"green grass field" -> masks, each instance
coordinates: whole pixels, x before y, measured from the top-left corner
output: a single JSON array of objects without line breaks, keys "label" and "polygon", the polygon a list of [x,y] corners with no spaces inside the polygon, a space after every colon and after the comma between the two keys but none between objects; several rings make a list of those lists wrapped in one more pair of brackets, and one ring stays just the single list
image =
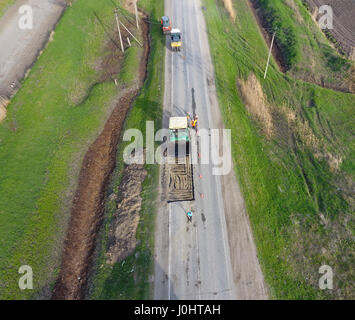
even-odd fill
[{"label": "green grass field", "polygon": [[[262,80],[268,53],[268,49],[261,35],[247,1],[233,1],[237,16],[235,23],[231,21],[221,1],[203,0],[209,34],[210,46],[215,68],[217,91],[226,128],[232,128],[232,150],[236,173],[243,192],[257,247],[258,255],[272,299],[305,299],[348,298],[353,297],[351,282],[354,276],[351,267],[354,263],[354,249],[353,198],[351,194],[351,184],[354,178],[354,130],[353,109],[355,102],[355,95],[336,92],[294,79],[281,73],[272,58],[267,79]],[[267,103],[272,121],[273,133],[269,138],[264,133],[265,124],[247,111],[236,84],[249,79],[252,72],[260,84]],[[319,267],[324,264],[330,265],[335,273],[333,290],[323,291],[318,288]],[[338,169],[331,170],[329,154],[342,161]],[[287,116],[293,116],[293,121],[288,122]],[[295,33],[296,40],[301,41]],[[301,63],[302,53],[299,57]]]},{"label": "green grass field", "polygon": [[[156,203],[158,193],[159,171],[159,165],[145,165],[148,174],[143,184],[143,189],[141,195],[143,199],[140,216],[140,221],[136,236],[138,244],[133,253],[125,259],[111,266],[107,264],[105,255],[107,246],[108,236],[112,221],[112,217],[116,210],[116,200],[107,200],[105,214],[105,219],[100,237],[100,242],[97,252],[97,257],[94,270],[94,274],[91,281],[88,299],[152,299],[152,283],[149,279],[153,273],[154,259],[154,238]],[[148,14],[151,25],[151,48],[148,66],[148,76],[140,95],[135,102],[125,124],[125,129],[136,128],[145,133],[146,121],[153,121],[156,129],[161,128],[164,85],[164,64],[162,58],[165,52],[165,43],[162,37],[159,21],[164,12],[164,6],[163,1],[141,0],[138,5]],[[123,170],[123,149],[128,143],[121,142],[118,150],[116,168],[106,197],[113,193],[118,194]]]},{"label": "green grass field", "polygon": [[[68,218],[82,160],[88,148],[100,133],[114,106],[119,93],[113,81],[103,81],[100,65],[102,58],[109,54],[107,44],[109,40],[107,31],[114,30],[115,24],[113,13],[115,3],[111,1],[77,0],[67,10],[56,28],[54,38],[36,63],[9,106],[6,120],[0,124],[0,243],[0,298],[6,299],[48,296],[48,291],[56,279]],[[22,291],[18,288],[19,267],[25,264],[31,265],[34,273],[34,290]],[[122,67],[127,73],[131,70],[128,65],[135,64],[137,46],[133,45],[126,53],[127,60]],[[129,76],[123,72],[122,77],[129,82]]]},{"label": "green grass field", "polygon": [[259,0],[260,8],[270,32],[276,32],[275,40],[281,50],[286,65],[290,75],[299,79],[314,82],[318,84],[323,83],[326,87],[343,89],[347,87],[345,83],[349,82],[351,62],[347,60],[336,52],[330,44],[321,30],[313,20],[304,4],[301,0],[277,0],[273,1],[265,0]]}]

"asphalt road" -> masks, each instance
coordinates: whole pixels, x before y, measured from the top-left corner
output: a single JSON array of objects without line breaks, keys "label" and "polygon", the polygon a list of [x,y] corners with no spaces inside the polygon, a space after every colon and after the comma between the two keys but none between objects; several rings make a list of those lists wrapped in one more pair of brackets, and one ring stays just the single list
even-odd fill
[{"label": "asphalt road", "polygon": [[[254,243],[242,196],[233,172],[223,177],[212,175],[212,163],[205,165],[194,165],[195,202],[184,202],[166,203],[162,200],[157,218],[156,231],[154,293],[154,299],[266,299],[268,295],[257,257]],[[163,124],[167,129],[169,116],[185,116],[187,111],[193,114],[194,109],[199,118],[199,129],[223,128],[217,100],[207,34],[200,0],[165,0],[165,14],[171,17],[173,25],[182,31],[183,46],[181,52],[171,52],[168,38],[165,63],[165,95]],[[192,222],[187,221],[186,212],[193,210]],[[165,187],[162,181],[161,190]]]},{"label": "asphalt road", "polygon": [[[18,0],[14,5],[9,8],[0,20],[0,95],[10,97],[19,85],[19,81],[23,78],[26,72],[31,66],[45,45],[61,14],[65,7],[65,0]],[[19,28],[19,19],[24,15],[19,13],[19,8],[24,5],[28,5],[32,8],[33,18],[33,26],[32,30],[27,29],[23,30]]]}]

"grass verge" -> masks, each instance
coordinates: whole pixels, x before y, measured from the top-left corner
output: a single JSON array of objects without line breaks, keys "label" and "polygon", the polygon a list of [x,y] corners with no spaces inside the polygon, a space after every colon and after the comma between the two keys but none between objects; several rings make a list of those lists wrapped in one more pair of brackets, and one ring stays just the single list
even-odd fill
[{"label": "grass verge", "polygon": [[[77,0],[66,11],[57,26],[53,41],[48,46],[33,67],[28,77],[23,81],[22,86],[9,105],[7,117],[0,125],[0,235],[0,299],[23,299],[37,297],[48,297],[57,275],[67,223],[83,157],[102,129],[113,109],[119,93],[111,78],[103,75],[101,64],[106,56],[111,54],[107,50],[108,35],[115,25],[113,14],[114,2],[107,0],[98,2],[94,0]],[[19,275],[18,270],[21,265],[29,265],[33,268],[34,282],[34,290],[21,291],[18,286]]]},{"label": "grass verge", "polygon": [[[257,247],[259,260],[272,297],[276,299],[332,299],[353,298],[351,283],[354,275],[351,267],[354,263],[354,215],[354,199],[351,191],[354,184],[354,141],[352,108],[355,104],[355,96],[326,89],[294,79],[279,72],[276,63],[272,60],[267,79],[262,80],[268,53],[268,49],[259,31],[247,0],[233,2],[237,15],[235,23],[231,21],[220,0],[204,0],[206,22],[208,27],[210,46],[214,64],[219,103],[226,127],[232,130],[232,153],[236,172],[245,200]],[[323,263],[332,266],[334,275],[334,290],[320,290],[318,286],[319,275],[318,270]],[[243,86],[249,88],[251,93],[247,98],[243,97]],[[270,125],[272,129],[270,135],[264,134]],[[261,104],[266,108],[260,115]]]},{"label": "grass verge", "polygon": [[[158,193],[159,165],[145,165],[148,174],[143,184],[142,195],[142,204],[139,223],[136,236],[137,240],[137,245],[133,253],[125,259],[113,265],[106,264],[106,253],[108,242],[108,235],[116,208],[116,201],[109,198],[109,194],[118,194],[122,173],[124,166],[122,152],[127,143],[121,142],[118,150],[116,168],[113,174],[111,184],[107,194],[107,200],[104,220],[97,252],[97,257],[88,296],[91,299],[148,299],[152,297],[152,287],[151,276],[153,272],[154,260],[154,238],[156,203]],[[151,44],[147,78],[140,94],[134,103],[125,123],[125,129],[135,128],[145,132],[146,121],[153,121],[158,130],[161,126],[162,108],[164,87],[164,64],[162,58],[164,54],[164,45],[159,25],[159,18],[163,15],[164,9],[163,1],[142,0],[137,4],[149,15],[151,36]]]}]

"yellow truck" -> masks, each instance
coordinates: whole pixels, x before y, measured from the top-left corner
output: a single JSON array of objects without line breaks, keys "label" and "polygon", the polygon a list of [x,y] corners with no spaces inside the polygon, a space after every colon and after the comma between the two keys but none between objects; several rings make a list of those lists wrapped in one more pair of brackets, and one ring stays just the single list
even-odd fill
[{"label": "yellow truck", "polygon": [[180,51],[181,49],[182,42],[181,39],[181,33],[179,29],[175,28],[173,30],[172,28],[170,35],[171,33],[171,47],[173,51]]}]

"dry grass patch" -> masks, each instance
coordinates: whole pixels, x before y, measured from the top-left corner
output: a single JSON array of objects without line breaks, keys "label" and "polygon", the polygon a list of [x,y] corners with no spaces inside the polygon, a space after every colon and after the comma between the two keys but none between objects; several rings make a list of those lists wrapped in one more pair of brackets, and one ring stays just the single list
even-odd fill
[{"label": "dry grass patch", "polygon": [[251,73],[246,81],[239,79],[237,83],[243,99],[247,109],[250,114],[260,122],[262,129],[264,133],[268,138],[272,137],[274,127],[273,124],[272,112],[272,108],[267,102],[265,97],[261,86],[255,75],[256,74]]},{"label": "dry grass patch", "polygon": [[326,144],[323,139],[319,138],[314,134],[313,129],[309,125],[308,121],[304,120],[298,119],[296,112],[294,110],[287,108],[282,108],[282,112],[285,114],[289,128],[301,139],[305,146],[311,150],[316,158],[320,160],[325,159],[328,164],[330,169],[334,172],[338,170],[341,163],[342,163],[343,159],[341,156],[335,155],[327,151]]},{"label": "dry grass patch", "polygon": [[0,122],[4,120],[6,117],[6,108],[2,106],[0,106]]},{"label": "dry grass patch", "polygon": [[[317,137],[308,122],[294,110],[288,107],[282,106],[280,109],[273,106],[267,101],[260,83],[255,74],[251,73],[246,81],[240,79],[236,82],[245,105],[251,117],[258,121],[261,127],[263,134],[270,140],[275,134],[283,139],[287,138],[287,136],[294,135],[298,137],[304,146],[311,150],[316,158],[320,160],[322,159],[326,160],[332,172],[337,171],[344,160],[342,156],[330,153],[327,149],[326,143],[321,137]],[[286,141],[291,141],[291,139],[286,139]]]},{"label": "dry grass patch", "polygon": [[225,8],[226,8],[230,15],[233,21],[235,21],[236,17],[236,12],[233,6],[232,0],[223,0]]},{"label": "dry grass patch", "polygon": [[4,120],[6,118],[6,114],[7,112],[6,108],[9,103],[9,100],[1,96],[0,97],[0,122]]}]

